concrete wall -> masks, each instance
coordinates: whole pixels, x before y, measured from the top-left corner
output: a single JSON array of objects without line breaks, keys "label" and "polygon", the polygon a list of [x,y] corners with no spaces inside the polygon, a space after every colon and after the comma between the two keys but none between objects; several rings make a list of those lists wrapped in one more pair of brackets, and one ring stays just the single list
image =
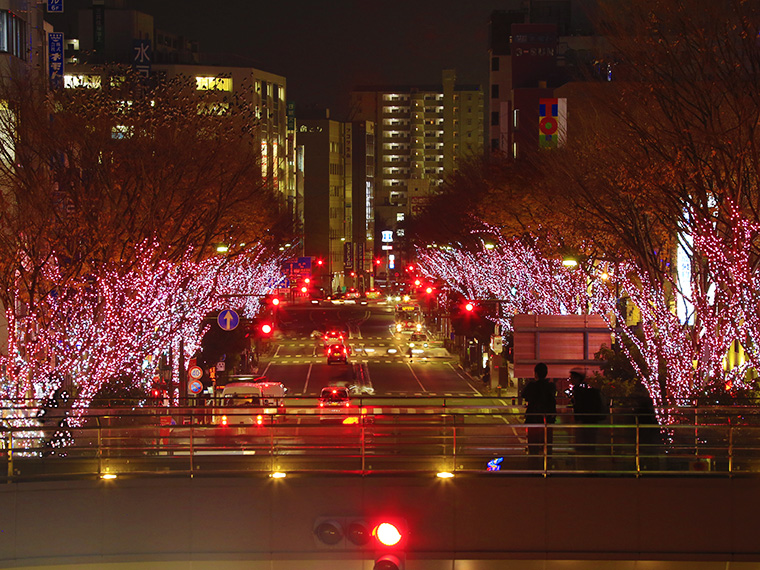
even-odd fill
[{"label": "concrete wall", "polygon": [[312,530],[317,517],[394,515],[404,517],[410,527],[405,570],[579,569],[715,570],[760,568],[757,514],[760,503],[760,479],[666,478],[528,478],[497,475],[438,480],[424,478],[291,476],[281,480],[259,478],[131,479],[104,481],[10,484],[0,489],[0,568],[45,568],[192,569],[345,570],[372,568],[373,552],[319,549]]}]

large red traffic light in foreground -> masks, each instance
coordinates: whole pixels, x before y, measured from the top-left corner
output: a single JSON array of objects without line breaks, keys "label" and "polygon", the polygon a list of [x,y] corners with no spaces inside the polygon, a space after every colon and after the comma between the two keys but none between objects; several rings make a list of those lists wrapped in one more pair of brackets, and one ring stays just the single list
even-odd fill
[{"label": "large red traffic light in foreground", "polygon": [[382,546],[396,546],[402,541],[403,536],[398,526],[390,522],[381,522],[374,527],[372,531],[372,535]]},{"label": "large red traffic light in foreground", "polygon": [[358,517],[321,517],[315,521],[313,529],[315,539],[318,546],[325,549],[346,551],[355,550],[373,551],[375,556],[373,570],[403,570],[405,563],[405,549],[407,541],[407,530],[406,523],[403,519],[380,518],[369,519]]},{"label": "large red traffic light in foreground", "polygon": [[268,323],[264,323],[260,326],[260,330],[263,335],[269,335],[273,332],[273,328],[272,324],[267,322]]},{"label": "large red traffic light in foreground", "polygon": [[464,308],[467,312],[471,312],[474,310],[475,306],[475,304],[471,301],[467,301],[464,306]]}]

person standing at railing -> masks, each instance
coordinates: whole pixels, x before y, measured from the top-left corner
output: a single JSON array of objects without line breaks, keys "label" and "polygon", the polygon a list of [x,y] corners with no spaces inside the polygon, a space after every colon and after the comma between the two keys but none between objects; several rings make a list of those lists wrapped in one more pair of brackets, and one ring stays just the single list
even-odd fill
[{"label": "person standing at railing", "polygon": [[575,423],[581,427],[575,427],[576,454],[587,455],[595,454],[598,442],[600,429],[597,425],[604,422],[608,414],[602,393],[599,389],[588,385],[584,371],[580,369],[574,369],[570,371],[571,396]]},{"label": "person standing at railing", "polygon": [[656,453],[656,446],[662,443],[661,432],[655,409],[654,402],[644,383],[638,382],[634,387],[632,394],[632,410],[636,421],[638,436],[638,441],[641,455],[652,455]]},{"label": "person standing at railing", "polygon": [[528,446],[528,453],[532,455],[539,455],[544,453],[544,445],[548,456],[550,454],[553,440],[553,434],[551,426],[556,422],[556,385],[547,379],[548,369],[545,363],[537,363],[534,368],[535,379],[530,382],[524,387],[521,396],[527,403],[525,415],[525,424],[531,426],[527,428]]}]

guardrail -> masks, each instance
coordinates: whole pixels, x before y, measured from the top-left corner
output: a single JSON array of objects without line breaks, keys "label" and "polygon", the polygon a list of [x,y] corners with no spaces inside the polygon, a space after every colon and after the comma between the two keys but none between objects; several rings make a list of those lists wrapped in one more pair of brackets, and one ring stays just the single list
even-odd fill
[{"label": "guardrail", "polygon": [[[606,424],[571,424],[569,412],[560,413],[558,424],[525,426],[518,410],[484,402],[476,405],[450,402],[433,406],[369,405],[366,398],[361,406],[324,410],[309,406],[289,407],[286,413],[262,414],[260,426],[256,414],[244,409],[228,418],[224,427],[210,410],[193,408],[136,408],[91,410],[78,421],[53,418],[40,426],[38,420],[10,421],[5,413],[5,428],[0,435],[0,481],[9,482],[38,480],[124,476],[201,476],[329,473],[347,475],[408,474],[548,475],[683,476],[742,476],[760,473],[760,410],[753,408],[678,408],[679,422],[667,426],[639,425],[627,411],[613,411]],[[539,442],[529,447],[527,435],[530,428]]]}]

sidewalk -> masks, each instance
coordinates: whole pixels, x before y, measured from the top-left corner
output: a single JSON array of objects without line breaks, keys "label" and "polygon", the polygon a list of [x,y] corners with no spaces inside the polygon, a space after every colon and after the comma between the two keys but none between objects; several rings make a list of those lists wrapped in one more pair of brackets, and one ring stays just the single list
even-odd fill
[{"label": "sidewalk", "polygon": [[475,377],[460,364],[456,366],[461,372],[467,376],[483,395],[504,398],[517,398],[518,396],[517,380],[511,377],[512,386],[497,386],[494,388],[484,384],[481,377]]}]

